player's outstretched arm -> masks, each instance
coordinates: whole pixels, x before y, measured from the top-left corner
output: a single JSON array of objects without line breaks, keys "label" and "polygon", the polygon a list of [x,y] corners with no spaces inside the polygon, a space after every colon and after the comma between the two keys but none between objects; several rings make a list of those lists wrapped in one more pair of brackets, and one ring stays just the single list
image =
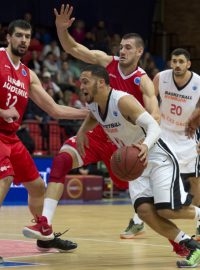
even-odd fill
[{"label": "player's outstretched arm", "polygon": [[105,52],[97,50],[90,50],[86,47],[79,43],[75,41],[68,31],[68,27],[69,29],[73,23],[75,19],[74,17],[71,17],[73,11],[73,7],[68,4],[66,6],[62,4],[59,13],[56,8],[55,10],[54,8],[54,13],[56,18],[55,22],[57,30],[58,37],[63,48],[66,52],[70,54],[76,58],[81,60],[87,63],[93,64],[97,64],[101,65],[105,67],[106,66],[111,62],[112,58],[112,56],[108,56]]},{"label": "player's outstretched arm", "polygon": [[72,107],[60,105],[55,103],[55,102],[48,94],[44,89],[41,84],[40,80],[34,72],[30,70],[31,78],[30,93],[30,97],[40,108],[46,112],[52,117],[56,119],[84,119],[87,115],[89,110],[85,109],[77,109]]}]

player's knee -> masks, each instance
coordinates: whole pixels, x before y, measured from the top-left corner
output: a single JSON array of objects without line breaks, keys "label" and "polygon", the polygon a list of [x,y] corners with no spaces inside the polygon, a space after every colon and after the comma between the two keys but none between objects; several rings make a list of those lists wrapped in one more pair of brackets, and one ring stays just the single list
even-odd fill
[{"label": "player's knee", "polygon": [[144,203],[144,204],[139,205],[137,208],[137,213],[140,219],[142,219],[144,222],[149,219],[150,215],[152,215],[152,206],[149,204]]},{"label": "player's knee", "polygon": [[49,182],[51,182],[64,183],[65,179],[65,177],[73,167],[73,160],[72,155],[66,152],[59,152],[54,158],[52,166],[50,175],[48,183]]},{"label": "player's knee", "polygon": [[44,196],[45,192],[45,184],[41,177],[40,177],[35,180],[30,182],[23,183],[23,184],[26,188],[28,192],[29,196],[34,197],[39,197]]}]

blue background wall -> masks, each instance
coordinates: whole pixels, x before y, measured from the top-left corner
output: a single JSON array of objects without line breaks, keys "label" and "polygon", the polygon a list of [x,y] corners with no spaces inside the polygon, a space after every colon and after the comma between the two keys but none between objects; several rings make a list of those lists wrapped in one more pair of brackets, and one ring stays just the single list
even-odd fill
[{"label": "blue background wall", "polygon": [[77,19],[83,19],[88,26],[92,26],[100,19],[105,20],[107,26],[112,28],[116,33],[123,34],[130,32],[136,32],[142,35],[145,40],[148,39],[151,32],[151,28],[154,8],[155,6],[155,0],[142,0],[138,1],[134,0],[125,0],[121,1],[111,0],[75,0],[71,1],[49,0],[7,0],[1,2],[0,22],[7,23],[16,18],[22,18],[24,13],[28,11],[33,14],[33,19],[35,24],[54,27],[54,16],[53,9],[54,7],[58,8],[63,3],[71,3],[74,7],[74,14]]}]

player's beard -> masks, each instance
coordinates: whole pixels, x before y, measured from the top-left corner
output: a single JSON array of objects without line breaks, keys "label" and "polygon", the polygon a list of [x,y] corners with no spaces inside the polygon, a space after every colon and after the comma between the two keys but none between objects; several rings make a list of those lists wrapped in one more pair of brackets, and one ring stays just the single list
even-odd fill
[{"label": "player's beard", "polygon": [[90,100],[87,101],[88,104],[92,103],[93,101],[94,103],[94,97],[97,93],[98,91],[97,87],[97,83],[96,81],[93,87],[91,93],[92,91],[92,96],[90,96]]},{"label": "player's beard", "polygon": [[21,53],[19,48],[14,48],[11,44],[11,50],[12,54],[18,57],[22,57],[27,53],[27,49],[22,52]]}]

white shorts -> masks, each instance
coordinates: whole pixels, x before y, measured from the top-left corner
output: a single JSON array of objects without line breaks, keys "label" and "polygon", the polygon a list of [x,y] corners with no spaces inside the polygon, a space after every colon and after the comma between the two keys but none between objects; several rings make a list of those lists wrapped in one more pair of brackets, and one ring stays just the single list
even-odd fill
[{"label": "white shorts", "polygon": [[193,139],[189,139],[186,135],[185,137],[184,131],[178,131],[174,132],[168,129],[164,129],[162,126],[162,131],[161,138],[171,146],[173,150],[177,157],[179,164],[181,174],[193,174],[197,177],[200,176],[200,165],[199,156],[197,152],[197,148],[198,138],[197,134],[195,135]]},{"label": "white shorts", "polygon": [[180,174],[178,163],[175,155],[168,145],[164,141],[160,139],[155,145],[149,152],[148,161],[148,165],[141,176],[136,180],[129,182],[129,190],[132,202],[136,210],[139,205],[145,202],[153,202],[157,209],[180,209],[184,205],[189,205],[191,202],[191,195],[184,191],[183,183]]}]

